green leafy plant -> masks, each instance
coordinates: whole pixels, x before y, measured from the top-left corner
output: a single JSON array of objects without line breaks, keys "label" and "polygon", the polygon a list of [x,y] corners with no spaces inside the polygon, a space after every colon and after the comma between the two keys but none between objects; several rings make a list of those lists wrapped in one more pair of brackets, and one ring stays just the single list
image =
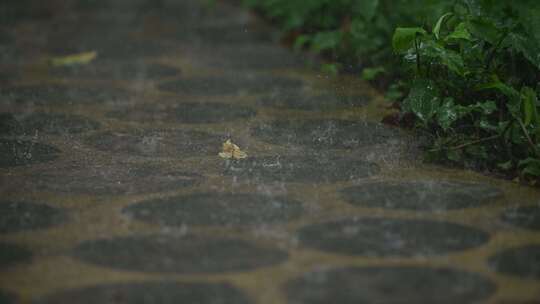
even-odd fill
[{"label": "green leafy plant", "polygon": [[402,110],[415,115],[418,128],[431,135],[431,146],[429,156],[433,159],[486,168],[498,168],[505,171],[520,170],[523,176],[540,178],[540,104],[538,100],[538,83],[540,79],[540,40],[536,35],[540,30],[539,24],[528,17],[532,11],[540,12],[535,1],[522,1],[516,5],[485,0],[481,0],[456,1],[451,12],[445,13],[437,20],[432,28],[416,27],[398,27],[395,31],[392,40],[393,51],[402,57],[405,68],[411,75],[408,82],[409,93],[402,103]]},{"label": "green leafy plant", "polygon": [[400,101],[402,113],[413,113],[415,128],[430,137],[427,158],[482,169],[502,171],[509,175],[519,172],[521,176],[534,179],[540,177],[539,85],[540,71],[540,1],[534,0],[506,1],[490,0],[245,0],[245,4],[267,17],[282,28],[295,50],[318,53],[325,60],[321,67],[324,73],[352,72],[386,90],[387,99]]}]

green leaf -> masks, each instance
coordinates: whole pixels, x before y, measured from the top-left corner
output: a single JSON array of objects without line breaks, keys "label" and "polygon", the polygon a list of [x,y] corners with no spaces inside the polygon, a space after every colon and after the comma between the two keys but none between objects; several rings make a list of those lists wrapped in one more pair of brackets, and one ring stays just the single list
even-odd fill
[{"label": "green leaf", "polygon": [[456,149],[458,150],[448,150],[446,154],[446,156],[448,159],[457,163],[460,163],[463,159],[463,154],[462,150]]},{"label": "green leaf", "polygon": [[447,41],[456,40],[460,40],[460,39],[464,40],[471,41],[472,39],[470,32],[468,31],[465,23],[461,21],[456,27],[453,32],[448,35],[445,39]]},{"label": "green leaf", "polygon": [[477,159],[481,159],[485,160],[488,159],[488,154],[486,150],[485,146],[479,145],[470,145],[465,148],[465,152],[469,155],[470,155],[476,158]]},{"label": "green leaf", "polygon": [[524,160],[523,160],[518,163],[518,167],[522,168],[522,172],[524,175],[528,175],[536,177],[540,177],[540,159],[530,157]]},{"label": "green leaf", "polygon": [[338,75],[339,73],[339,65],[334,63],[335,64],[322,64],[321,67],[321,72],[334,76]]},{"label": "green leaf", "polygon": [[399,100],[404,96],[403,91],[402,84],[398,83],[392,83],[386,91],[385,98],[386,99],[390,101],[394,101]]},{"label": "green leaf", "polygon": [[493,21],[483,18],[475,18],[467,22],[467,28],[474,36],[486,41],[493,45],[499,40],[502,32],[498,29]]},{"label": "green leaf", "polygon": [[377,10],[377,8],[379,4],[379,0],[357,0],[354,4],[353,11],[359,15],[360,15],[366,20],[370,20],[374,17]]},{"label": "green leaf", "polygon": [[514,166],[512,161],[510,159],[509,161],[501,163],[498,163],[497,166],[498,167],[503,170],[506,171],[513,169]]},{"label": "green leaf", "polygon": [[519,117],[519,111],[521,104],[520,93],[513,88],[501,82],[496,75],[492,75],[490,82],[479,85],[476,86],[476,90],[486,90],[493,89],[498,91],[507,97],[508,97],[508,102],[506,103],[507,107],[511,113],[515,117]]},{"label": "green leaf", "polygon": [[478,90],[494,89],[499,91],[501,93],[508,97],[513,98],[517,98],[519,97],[519,93],[513,88],[501,82],[497,76],[493,74],[491,81],[480,85],[477,85],[476,88]]},{"label": "green leaf", "polygon": [[311,38],[311,36],[307,35],[300,35],[295,39],[294,43],[293,48],[296,52],[297,51],[301,50],[304,46],[310,42]]},{"label": "green leaf", "polygon": [[402,27],[398,27],[395,31],[393,36],[392,41],[393,50],[398,53],[402,53],[406,51],[413,46],[415,40],[418,35],[426,35],[427,33],[425,30],[419,27],[406,28]]},{"label": "green leaf", "polygon": [[511,47],[522,53],[525,58],[537,68],[540,69],[540,45],[538,45],[538,41],[532,37],[526,37],[523,35],[516,33],[509,33],[508,38]]},{"label": "green leaf", "polygon": [[452,50],[447,49],[442,55],[441,57],[443,64],[449,68],[449,70],[450,70],[457,74],[461,76],[466,76],[469,72],[465,69],[465,65],[462,58],[460,54]]},{"label": "green leaf", "polygon": [[495,102],[490,100],[491,101],[479,102],[474,105],[474,106],[482,111],[483,114],[488,115],[496,111],[497,110],[497,106]]},{"label": "green leaf", "polygon": [[481,129],[492,132],[498,132],[499,130],[499,128],[497,126],[493,125],[487,120],[483,118],[478,122],[478,125]]},{"label": "green leaf", "polygon": [[465,67],[463,59],[460,54],[455,51],[446,48],[436,42],[431,40],[432,41],[426,41],[422,49],[424,55],[433,58],[440,59],[441,64],[445,65],[448,69],[461,76],[465,76],[469,73]]},{"label": "green leaf", "polygon": [[437,122],[445,131],[449,129],[454,122],[459,118],[458,112],[456,111],[456,107],[452,98],[445,98],[442,104],[437,110]]},{"label": "green leaf", "polygon": [[537,123],[538,115],[536,107],[537,103],[537,96],[536,92],[532,89],[528,87],[523,87],[521,91],[521,95],[523,114],[524,118],[523,119],[524,124],[527,126],[533,122]]},{"label": "green leaf", "polygon": [[404,111],[413,113],[417,117],[425,124],[428,124],[436,113],[440,106],[441,101],[440,100],[438,91],[434,84],[430,81],[425,79],[417,79],[413,84],[407,98],[403,101],[402,108]]},{"label": "green leaf", "polygon": [[368,68],[364,68],[362,71],[362,79],[365,80],[369,81],[373,80],[379,75],[385,72],[385,68],[380,66],[378,67]]},{"label": "green leaf", "polygon": [[516,120],[513,120],[510,127],[508,132],[509,138],[509,139],[513,144],[520,145],[524,144],[526,139],[524,138],[523,133],[523,132],[520,127]]},{"label": "green leaf", "polygon": [[440,37],[440,32],[442,24],[445,18],[449,17],[453,15],[452,13],[447,13],[443,15],[438,19],[438,20],[432,31],[436,38],[439,39]]},{"label": "green leaf", "polygon": [[320,32],[314,35],[311,42],[313,51],[318,52],[330,49],[335,49],[340,44],[342,39],[342,35],[341,31],[328,31],[324,32]]},{"label": "green leaf", "polygon": [[369,36],[368,35],[368,31],[366,28],[366,23],[364,20],[360,19],[355,19],[351,22],[350,27],[350,33],[354,38],[359,39],[364,39]]},{"label": "green leaf", "polygon": [[483,109],[484,113],[484,114],[488,115],[496,111],[497,110],[497,106],[495,102],[496,101],[485,101],[487,102],[480,103],[480,107]]}]

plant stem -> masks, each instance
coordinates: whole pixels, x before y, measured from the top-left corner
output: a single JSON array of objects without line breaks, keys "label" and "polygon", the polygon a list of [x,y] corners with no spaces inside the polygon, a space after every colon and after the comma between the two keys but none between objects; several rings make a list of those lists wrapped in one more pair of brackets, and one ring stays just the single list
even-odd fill
[{"label": "plant stem", "polygon": [[515,160],[512,153],[511,148],[505,139],[506,134],[510,128],[512,124],[510,123],[508,123],[504,130],[500,134],[500,141],[502,146],[504,147],[508,157],[514,164]]},{"label": "plant stem", "polygon": [[466,147],[472,145],[484,142],[489,141],[496,139],[500,137],[500,135],[494,135],[489,137],[483,138],[469,142],[456,146],[449,148],[449,150],[458,150]]},{"label": "plant stem", "polygon": [[495,56],[496,51],[500,48],[501,45],[504,40],[508,35],[509,31],[505,31],[502,36],[497,43],[493,48],[488,56],[487,62],[486,63],[486,67],[485,69],[489,71],[491,64]]},{"label": "plant stem", "polygon": [[527,139],[529,145],[536,155],[539,156],[539,154],[535,145],[528,133],[525,126],[521,120],[519,118],[515,120],[517,120],[524,134]]},{"label": "plant stem", "polygon": [[[496,139],[500,137],[500,135],[494,135],[492,136],[476,140],[469,142],[456,146],[448,148],[447,150],[457,150],[462,149],[468,146],[484,142]],[[437,149],[431,149],[430,152],[434,152],[444,150],[440,148]]]},{"label": "plant stem", "polygon": [[419,51],[418,43],[418,39],[419,38],[415,37],[415,47],[416,57],[417,69],[417,73],[420,74],[421,62]]}]

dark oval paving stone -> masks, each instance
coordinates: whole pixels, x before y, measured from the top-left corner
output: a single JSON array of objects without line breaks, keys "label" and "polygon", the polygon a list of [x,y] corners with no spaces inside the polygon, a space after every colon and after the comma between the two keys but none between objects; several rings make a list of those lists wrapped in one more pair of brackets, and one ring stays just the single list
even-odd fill
[{"label": "dark oval paving stone", "polygon": [[341,195],[346,201],[355,206],[394,209],[405,209],[423,211],[440,211],[481,206],[489,203],[503,195],[501,190],[490,185],[484,184],[447,181],[382,181],[380,182],[372,182],[357,186],[350,187],[341,191]]},{"label": "dark oval paving stone", "polygon": [[142,41],[135,40],[131,41],[120,41],[113,38],[113,39],[101,41],[96,44],[92,43],[92,45],[96,45],[96,49],[99,53],[100,59],[118,59],[135,61],[143,57],[149,57],[158,56],[166,53],[171,48],[156,42]]},{"label": "dark oval paving stone", "polygon": [[[275,34],[270,31],[267,31],[243,25],[233,24],[234,25],[220,26],[203,26],[195,29],[194,34],[191,38],[195,38],[204,44],[213,45],[252,45],[255,43],[264,43],[266,42],[270,43],[276,40]],[[188,41],[192,41],[190,38]]]},{"label": "dark oval paving stone", "polygon": [[71,193],[94,195],[124,195],[170,191],[180,188],[193,186],[201,181],[203,177],[194,173],[179,171],[153,165],[140,165],[116,163],[97,166],[93,165],[81,164],[56,168],[32,174],[30,178],[25,179],[26,187],[32,190],[55,192],[73,194]]},{"label": "dark oval paving stone", "polygon": [[101,79],[124,80],[133,80],[156,79],[176,76],[180,74],[180,70],[176,68],[159,64],[147,64],[139,62],[129,62],[125,63],[116,61],[112,62],[109,62],[98,62],[80,66],[66,67],[58,67],[51,70],[52,75],[69,78],[92,78]]},{"label": "dark oval paving stone", "polygon": [[40,143],[29,141],[5,139],[0,139],[0,167],[3,168],[46,162],[56,159],[61,151],[52,146]]},{"label": "dark oval paving stone", "polygon": [[21,85],[4,88],[0,88],[0,101],[16,104],[28,104],[46,105],[77,104],[100,103],[109,102],[113,103],[121,102],[125,102],[129,100],[131,95],[127,91],[111,87],[85,87],[73,85],[43,84],[38,84],[34,85]]},{"label": "dark oval paving stone", "polygon": [[[130,0],[119,0],[111,2],[105,2],[89,0],[77,0],[74,4],[74,8],[83,12],[92,11],[98,11],[100,15],[110,13],[110,14],[119,13],[125,13],[129,15],[131,20],[134,19],[134,13],[138,13],[142,15],[145,11],[151,11],[158,10],[162,13],[164,13],[168,10],[173,10],[171,13],[182,15],[184,14],[188,15],[190,11],[181,11],[184,9],[194,9],[198,8],[201,9],[202,4],[191,0],[178,3],[169,1],[160,1]],[[182,10],[177,12],[178,8]]]},{"label": "dark oval paving stone", "polygon": [[7,201],[0,201],[0,233],[8,233],[31,230],[42,229],[63,223],[65,221],[66,215],[62,210],[43,204],[39,204],[23,202]]},{"label": "dark oval paving stone", "polygon": [[490,297],[496,290],[496,285],[487,279],[477,274],[446,268],[433,268],[409,266],[400,266],[396,267],[352,267],[310,272],[299,278],[290,281],[284,286],[290,304],[318,304],[335,303],[346,304],[377,303],[408,303],[412,304],[431,303],[451,304],[456,303],[478,303]]},{"label": "dark oval paving stone", "polygon": [[346,181],[369,177],[380,172],[380,167],[376,164],[360,160],[341,158],[325,155],[305,155],[303,156],[275,156],[250,158],[235,162],[224,171],[225,176],[226,175],[254,180],[284,182],[313,182],[317,183]]},{"label": "dark oval paving stone", "polygon": [[480,230],[452,223],[423,220],[411,220],[376,218],[354,218],[311,225],[300,229],[298,234],[301,244],[308,247],[324,251],[350,255],[384,257],[421,257],[446,254],[479,246],[486,243],[489,239],[489,234]]},{"label": "dark oval paving stone", "polygon": [[[104,33],[102,29],[95,28],[92,32],[92,29],[86,33],[74,32],[72,37],[60,36],[50,40],[48,48],[51,53],[57,56],[86,52],[89,50],[95,50],[98,55],[95,62],[108,62],[108,60],[127,60],[134,62],[142,58],[163,55],[169,51],[171,47],[155,41],[142,41],[125,38],[130,34],[128,27],[126,32],[118,28],[115,29],[119,32]],[[105,23],[101,24],[106,28],[112,25]],[[113,23],[112,26],[126,26]],[[133,28],[134,24],[128,25]]]},{"label": "dark oval paving stone", "polygon": [[184,78],[164,83],[158,87],[162,90],[182,94],[202,96],[236,95],[242,93],[251,93],[272,92],[276,90],[299,88],[303,86],[302,80],[292,78],[268,75],[237,75],[211,76],[200,76],[188,78]]},{"label": "dark oval paving stone", "polygon": [[193,225],[218,225],[222,226],[237,225],[250,225],[283,223],[299,217],[303,212],[303,207],[300,202],[282,197],[245,193],[223,193],[212,192],[208,193],[199,193],[146,201],[125,208],[123,212],[139,220],[172,226]]},{"label": "dark oval paving stone", "polygon": [[24,133],[23,127],[19,121],[17,119],[12,113],[6,113],[0,113],[0,135],[18,135]]},{"label": "dark oval paving stone", "polygon": [[185,283],[170,281],[155,281],[151,282],[118,283],[105,285],[100,285],[70,290],[51,295],[42,299],[34,301],[35,304],[70,304],[74,303],[83,304],[117,304],[121,303],[138,304],[169,304],[186,303],[209,304],[244,304],[251,303],[247,296],[237,289],[229,284],[225,283]]},{"label": "dark oval paving stone", "polygon": [[188,29],[197,26],[203,25],[222,26],[230,26],[230,24],[243,24],[249,22],[249,14],[245,11],[239,10],[235,7],[225,3],[217,2],[213,4],[213,8],[209,9],[207,5],[198,1],[158,1],[146,2],[147,7],[144,11],[159,18],[161,22],[165,22],[174,28],[179,29]]},{"label": "dark oval paving stone", "polygon": [[526,279],[531,279],[540,280],[540,245],[534,244],[536,245],[527,245],[520,247],[512,248],[499,253],[489,258],[489,265],[496,271],[507,275],[516,276]]},{"label": "dark oval paving stone", "polygon": [[54,13],[53,9],[43,3],[29,0],[3,0],[0,4],[0,25],[4,25],[13,26],[18,23],[30,20],[34,21],[46,19],[52,17]]},{"label": "dark oval paving stone", "polygon": [[73,256],[89,263],[112,268],[133,271],[173,273],[220,273],[234,271],[244,271],[277,264],[285,261],[288,257],[288,253],[274,248],[259,246],[243,240],[230,238],[216,238],[200,237],[191,235],[179,237],[175,236],[150,235],[138,237],[123,237],[90,241],[82,243],[74,249]]},{"label": "dark oval paving stone", "polygon": [[525,301],[509,300],[507,301],[503,300],[500,302],[495,302],[498,304],[540,304],[540,300],[536,299],[532,300],[528,300],[530,301],[524,300]]},{"label": "dark oval paving stone", "polygon": [[3,70],[0,70],[0,84],[3,88],[9,85],[20,78],[21,71],[14,67],[8,67],[2,66],[2,63],[6,63],[11,61],[15,61],[17,59],[13,58],[17,55],[11,55],[10,52],[14,52],[14,50],[10,48],[4,48],[1,44],[2,42],[0,41],[0,68]]},{"label": "dark oval paving stone", "polygon": [[361,106],[363,106],[370,102],[371,97],[364,95],[342,95],[326,93],[314,95],[298,92],[298,90],[290,91],[279,91],[269,96],[262,97],[261,101],[262,105],[276,108],[312,111],[326,111]]},{"label": "dark oval paving stone", "polygon": [[246,119],[255,115],[256,111],[248,107],[239,106],[219,103],[205,103],[183,102],[170,106],[151,105],[141,106],[130,109],[123,109],[107,113],[107,116],[125,120],[132,120],[147,123],[166,121],[171,121],[181,123],[217,123],[226,122],[239,119]]},{"label": "dark oval paving stone", "polygon": [[0,27],[0,49],[1,49],[8,45],[14,44],[16,40],[15,32],[11,27],[11,29]]},{"label": "dark oval paving stone", "polygon": [[501,217],[502,221],[513,225],[519,227],[534,230],[540,230],[540,206],[523,206],[517,207],[507,208],[503,213]]},{"label": "dark oval paving stone", "polygon": [[272,43],[278,40],[275,32],[270,31],[244,24],[228,24],[224,25],[212,24],[198,24],[194,28],[178,27],[179,30],[167,36],[178,42],[191,45],[197,45],[206,48],[241,45],[245,46],[264,43]]},{"label": "dark oval paving stone", "polygon": [[[11,76],[7,73],[3,72],[0,72],[0,85],[4,86],[5,85],[11,80]],[[1,57],[0,58],[0,62],[2,62],[3,61]],[[0,50],[1,52],[1,48]]]},{"label": "dark oval paving stone", "polygon": [[[9,84],[21,78],[21,74],[22,70],[19,68],[18,70],[16,67],[22,64],[25,56],[17,46],[13,44],[7,44],[9,45],[0,46],[0,64],[2,67],[3,71],[0,72],[0,84],[2,84],[2,87],[6,87]],[[13,65],[9,68],[6,68],[5,65]]]},{"label": "dark oval paving stone", "polygon": [[200,53],[201,55],[200,61],[209,66],[214,67],[218,67],[226,69],[247,70],[251,69],[256,70],[264,70],[290,68],[298,68],[303,66],[304,62],[294,54],[285,49],[272,44],[258,44],[244,45],[241,44],[233,46],[223,46],[218,48],[212,49],[211,53],[207,54],[202,49]]},{"label": "dark oval paving stone", "polygon": [[122,153],[139,156],[166,157],[189,157],[203,155],[211,155],[218,154],[223,137],[199,131],[169,130],[132,130],[134,131],[118,132],[108,131],[96,133],[89,136],[84,139],[85,143],[101,151],[116,153]]},{"label": "dark oval paving stone", "polygon": [[74,134],[97,129],[101,126],[98,122],[80,115],[72,115],[52,113],[36,112],[37,113],[24,114],[18,119],[12,113],[0,113],[0,135],[35,135],[36,133],[59,134]]},{"label": "dark oval paving stone", "polygon": [[32,257],[31,251],[26,248],[22,246],[4,242],[0,242],[0,272],[10,267],[20,263],[25,263],[30,261]]},{"label": "dark oval paving stone", "polygon": [[17,301],[14,295],[10,293],[0,290],[0,304],[13,304],[17,303]]},{"label": "dark oval paving stone", "polygon": [[397,131],[380,124],[358,121],[334,120],[275,120],[271,122],[262,124],[251,129],[252,134],[262,140],[269,143],[285,145],[292,144],[304,145],[320,149],[342,148],[347,149],[362,147],[386,142],[390,139],[397,138]]},{"label": "dark oval paving stone", "polygon": [[97,121],[78,115],[73,115],[49,113],[33,113],[21,119],[21,123],[24,129],[26,134],[36,134],[36,132],[41,132],[49,134],[75,134],[99,129],[100,125]]}]

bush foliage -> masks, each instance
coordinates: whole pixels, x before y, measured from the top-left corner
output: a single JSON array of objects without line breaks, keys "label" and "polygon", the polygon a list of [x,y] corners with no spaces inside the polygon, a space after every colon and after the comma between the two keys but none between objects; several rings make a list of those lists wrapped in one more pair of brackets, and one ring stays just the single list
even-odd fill
[{"label": "bush foliage", "polygon": [[540,178],[540,103],[538,97],[540,88],[540,0],[503,1],[493,0],[251,0],[244,0],[247,5],[269,17],[285,31],[295,37],[294,45],[295,49],[306,49],[320,54],[330,62],[331,68],[357,72],[367,80],[390,79],[394,82],[387,87],[391,97],[399,99],[402,112],[414,115],[416,128],[430,137],[427,155],[429,159],[515,174],[519,173],[521,177],[536,179]]}]

